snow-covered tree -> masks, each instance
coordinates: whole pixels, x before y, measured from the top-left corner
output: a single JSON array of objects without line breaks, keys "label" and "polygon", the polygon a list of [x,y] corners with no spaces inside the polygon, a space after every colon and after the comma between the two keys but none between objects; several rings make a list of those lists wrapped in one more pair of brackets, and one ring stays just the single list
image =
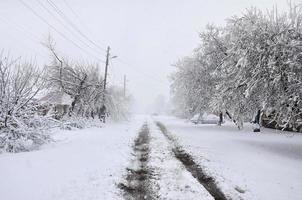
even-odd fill
[{"label": "snow-covered tree", "polygon": [[129,119],[130,115],[130,111],[129,113],[131,100],[132,97],[129,95],[125,96],[123,89],[124,88],[122,88],[115,86],[110,86],[107,91],[106,102],[106,104],[105,104],[108,111],[109,116],[112,120],[116,121],[121,120],[125,120]]},{"label": "snow-covered tree", "polygon": [[36,145],[42,144],[49,139],[48,135],[44,132],[45,123],[37,116],[38,110],[38,105],[36,99],[37,94],[45,87],[45,82],[43,78],[43,70],[39,70],[33,63],[23,62],[18,59],[12,59],[2,53],[1,52],[0,59],[0,149],[11,152],[23,151],[32,148]]},{"label": "snow-covered tree", "polygon": [[275,9],[266,14],[255,8],[248,9],[243,15],[228,19],[226,26],[219,28],[209,25],[206,30],[200,34],[201,44],[190,58],[186,58],[177,64],[177,71],[173,74],[172,85],[172,92],[180,105],[185,105],[181,108],[183,113],[198,112],[202,110],[220,111],[224,110],[235,121],[239,128],[243,127],[243,122],[252,120],[253,116],[261,111],[262,115],[270,119],[268,123],[272,123],[274,127],[293,130],[298,130],[301,126],[302,115],[301,110],[301,86],[302,72],[301,68],[302,32],[302,19],[301,6],[291,6],[289,12],[279,15]]},{"label": "snow-covered tree", "polygon": [[195,49],[194,54],[190,57],[186,57],[175,64],[177,71],[171,76],[172,84],[171,86],[174,104],[178,106],[177,110],[184,113],[186,117],[199,113],[210,111],[220,112],[221,108],[217,105],[211,104],[213,97],[216,96],[216,86],[221,78],[219,71],[219,67],[227,55],[226,52],[226,48],[222,36],[223,30],[210,24],[206,29],[206,31],[200,34],[201,42],[198,48]]},{"label": "snow-covered tree", "polygon": [[[64,59],[59,56],[55,48],[55,45],[51,39],[45,46],[50,50],[53,60],[53,62],[47,67],[49,77],[47,78],[51,86],[50,89],[53,92],[62,92],[70,96],[72,100],[68,114],[69,117],[74,116],[89,118],[101,118],[103,106],[105,106],[107,114],[114,119],[120,119],[125,118],[128,114],[129,104],[129,98],[125,97],[123,93],[118,87],[112,86],[104,92],[104,80],[99,71],[99,66],[95,64],[82,63],[72,62],[67,59]],[[67,113],[65,113],[65,116],[60,117],[66,117]]]}]

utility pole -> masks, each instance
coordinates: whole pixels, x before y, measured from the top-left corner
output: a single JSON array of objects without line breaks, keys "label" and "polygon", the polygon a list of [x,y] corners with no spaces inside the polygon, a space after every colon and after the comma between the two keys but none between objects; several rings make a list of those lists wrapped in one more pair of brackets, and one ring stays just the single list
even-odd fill
[{"label": "utility pole", "polygon": [[[107,79],[107,75],[109,62],[110,51],[110,48],[108,45],[107,49],[106,58],[105,68],[104,83],[104,94],[106,90]],[[105,99],[105,94],[104,96],[104,101]]]},{"label": "utility pole", "polygon": [[106,120],[106,108],[105,104],[106,98],[106,93],[107,77],[108,67],[109,63],[110,53],[110,46],[108,46],[107,49],[106,57],[105,70],[104,80],[103,95],[103,105],[101,109],[101,117],[104,124]]},{"label": "utility pole", "polygon": [[126,75],[124,75],[124,91],[123,89],[124,93],[124,98],[126,98]]}]

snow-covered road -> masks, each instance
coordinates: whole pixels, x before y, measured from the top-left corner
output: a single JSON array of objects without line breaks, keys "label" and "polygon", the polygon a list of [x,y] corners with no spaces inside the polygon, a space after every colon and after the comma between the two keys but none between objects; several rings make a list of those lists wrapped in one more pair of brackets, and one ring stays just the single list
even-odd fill
[{"label": "snow-covered road", "polygon": [[[302,195],[302,150],[302,137],[298,135],[286,134],[277,134],[271,130],[265,130],[260,134],[254,134],[249,128],[239,132],[233,124],[225,124],[221,127],[214,125],[196,125],[171,117],[162,117],[136,116],[129,122],[117,124],[107,124],[103,127],[72,131],[58,131],[55,135],[57,142],[43,146],[39,151],[11,154],[0,154],[0,199],[7,200],[78,200],[85,200],[102,199],[106,200],[131,199],[137,199],[140,195],[130,195],[137,188],[153,199],[181,200],[190,199],[200,199],[209,200],[214,199],[211,189],[213,185],[221,190],[229,199],[264,200],[268,199],[281,200],[287,199],[298,200]],[[164,132],[156,121],[160,122],[167,128],[168,136]],[[129,173],[140,173],[139,177],[132,177]],[[209,187],[203,183],[204,174],[207,174],[206,180]],[[185,156],[191,161],[183,160],[180,156]],[[180,155],[174,150],[181,147]],[[132,182],[142,185],[132,187]],[[125,197],[124,187],[129,192]],[[199,166],[203,174],[198,171]]]},{"label": "snow-covered road", "polygon": [[169,142],[155,125],[153,122],[150,126],[151,128],[152,137],[151,144],[151,153],[150,168],[151,166],[157,174],[157,180],[154,180],[154,183],[158,185],[158,189],[159,199],[174,200],[202,199],[205,200],[215,200],[209,193],[192,175],[181,162],[177,159],[172,151],[173,146]]},{"label": "snow-covered road", "polygon": [[172,151],[173,147],[154,123],[152,120],[148,120],[141,129],[133,147],[132,158],[130,164],[127,168],[124,178],[119,185],[123,192],[125,199],[136,200],[140,200],[144,199],[151,200],[155,199],[172,200],[202,199],[205,200],[215,200],[212,196],[198,181],[176,157]]},{"label": "snow-covered road", "polygon": [[287,132],[280,133],[280,131],[265,129],[259,134],[253,133],[251,127],[247,126],[244,130],[240,131],[232,124],[225,124],[220,127],[216,125],[194,125],[189,122],[171,117],[155,117],[155,120],[161,121],[167,128],[169,132],[177,138],[180,145],[190,153],[209,175],[215,178],[222,189],[225,193],[235,196],[239,196],[244,199],[255,199],[264,200],[268,199],[281,200],[289,199],[294,200],[299,200],[302,196],[302,139],[301,135]]}]

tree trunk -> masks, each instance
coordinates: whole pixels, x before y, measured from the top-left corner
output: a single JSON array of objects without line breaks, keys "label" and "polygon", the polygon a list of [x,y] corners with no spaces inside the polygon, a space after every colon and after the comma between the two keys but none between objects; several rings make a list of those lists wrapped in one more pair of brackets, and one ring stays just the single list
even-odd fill
[{"label": "tree trunk", "polygon": [[218,125],[221,126],[223,122],[223,113],[221,111],[219,114],[219,120]]},{"label": "tree trunk", "polygon": [[69,113],[69,116],[71,116],[71,112],[75,111],[74,110],[74,108],[76,104],[77,103],[80,96],[81,91],[83,88],[83,86],[86,80],[87,76],[87,75],[86,73],[83,79],[82,79],[79,85],[79,87],[77,91],[77,93],[74,98],[71,104],[71,109]]},{"label": "tree trunk", "polygon": [[253,132],[260,132],[260,122],[261,112],[262,111],[258,110],[253,122],[254,124]]}]

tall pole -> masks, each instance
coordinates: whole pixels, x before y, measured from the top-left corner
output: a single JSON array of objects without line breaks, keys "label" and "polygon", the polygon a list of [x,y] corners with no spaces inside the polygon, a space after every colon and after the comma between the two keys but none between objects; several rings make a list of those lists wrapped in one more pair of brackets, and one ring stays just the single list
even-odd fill
[{"label": "tall pole", "polygon": [[110,52],[110,48],[108,45],[107,50],[106,56],[105,71],[104,80],[103,95],[103,104],[102,113],[103,123],[105,123],[106,115],[106,109],[105,105],[106,97],[106,93],[107,77],[108,68],[109,62]]},{"label": "tall pole", "polygon": [[[106,58],[105,68],[104,83],[104,94],[106,90],[107,79],[107,75],[109,62],[110,51],[110,48],[108,45],[107,49]],[[105,99],[105,94],[104,96],[104,101]]]},{"label": "tall pole", "polygon": [[126,96],[126,75],[124,75],[124,91],[123,89],[124,93],[124,99]]}]

